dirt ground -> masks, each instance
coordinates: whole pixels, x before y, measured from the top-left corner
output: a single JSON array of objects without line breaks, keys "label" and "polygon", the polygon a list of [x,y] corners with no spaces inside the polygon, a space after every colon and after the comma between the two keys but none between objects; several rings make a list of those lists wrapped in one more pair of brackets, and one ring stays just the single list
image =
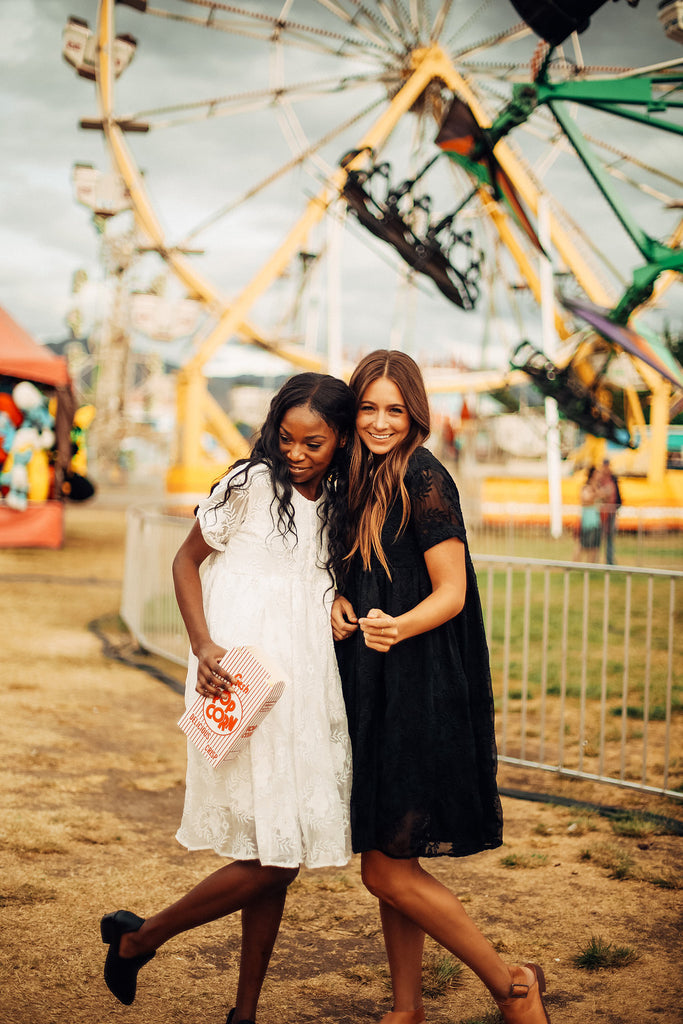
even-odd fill
[{"label": "dirt ground", "polygon": [[[222,1024],[235,991],[239,946],[239,918],[217,922],[170,941],[141,973],[135,1005],[123,1008],[107,991],[101,978],[104,955],[98,925],[101,914],[124,907],[145,916],[179,896],[220,863],[212,853],[186,853],[174,839],[183,800],[185,741],[176,724],[182,708],[178,692],[150,673],[105,655],[101,636],[88,627],[93,621],[125,653],[116,624],[123,568],[125,501],[97,498],[93,504],[68,507],[66,541],[62,551],[0,550],[4,636],[0,730],[3,813],[0,822],[0,1024],[99,1024],[126,1020],[132,1024]],[[682,1022],[683,990],[680,963],[682,804],[500,767],[502,791],[521,790],[640,812],[641,820],[622,820],[584,807],[504,796],[505,845],[499,850],[461,860],[435,859],[429,869],[462,898],[469,912],[510,962],[537,961],[545,967],[552,1024]],[[376,1021],[391,1004],[376,903],[362,887],[357,857],[345,869],[302,871],[291,891],[260,1009],[259,1024],[285,1024],[290,1021],[348,1024]],[[427,1020],[432,1024],[494,1024],[499,1018],[486,991],[468,969],[459,970],[429,941],[426,956]],[[587,972],[573,963],[593,938],[634,953],[626,965]],[[183,671],[163,662],[163,671],[179,682]],[[138,654],[137,661],[155,668],[161,663]]]}]

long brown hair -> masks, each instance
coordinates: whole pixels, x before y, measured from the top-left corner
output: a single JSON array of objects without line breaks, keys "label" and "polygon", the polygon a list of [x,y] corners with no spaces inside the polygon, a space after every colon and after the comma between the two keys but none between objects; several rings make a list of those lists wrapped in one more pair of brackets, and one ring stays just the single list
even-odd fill
[{"label": "long brown hair", "polygon": [[408,460],[417,447],[424,443],[430,432],[430,416],[428,400],[420,368],[410,356],[399,351],[382,349],[373,352],[362,359],[352,374],[349,385],[355,396],[357,411],[367,387],[378,379],[385,378],[391,381],[399,388],[410,419],[410,427],[406,438],[379,461],[362,443],[356,432],[351,453],[349,476],[349,549],[347,561],[359,550],[365,569],[369,569],[373,550],[389,577],[391,576],[381,541],[381,535],[389,510],[399,494],[402,502],[402,516],[397,537],[405,527],[410,515],[410,500],[404,481]]}]

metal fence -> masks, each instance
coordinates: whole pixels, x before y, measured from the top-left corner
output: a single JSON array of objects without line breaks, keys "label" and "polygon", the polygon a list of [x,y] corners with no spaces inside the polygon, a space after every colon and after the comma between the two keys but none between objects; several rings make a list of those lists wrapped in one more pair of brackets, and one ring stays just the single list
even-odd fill
[{"label": "metal fence", "polygon": [[[477,570],[489,646],[497,711],[497,734],[501,762],[683,798],[683,629],[681,602],[682,570],[607,566],[494,554],[473,555]],[[170,564],[192,521],[145,509],[129,509],[124,582],[121,615],[141,647],[183,665],[186,661],[188,641],[173,593]]]},{"label": "metal fence", "polygon": [[683,797],[683,680],[680,670],[683,649],[680,596],[683,585],[683,571],[590,565],[514,557],[474,555],[482,599],[499,717],[497,727],[500,759],[507,763]]}]

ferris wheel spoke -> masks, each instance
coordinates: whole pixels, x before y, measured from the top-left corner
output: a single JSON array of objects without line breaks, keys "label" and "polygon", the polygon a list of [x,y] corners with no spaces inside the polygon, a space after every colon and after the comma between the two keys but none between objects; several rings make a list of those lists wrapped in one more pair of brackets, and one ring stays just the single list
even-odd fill
[{"label": "ferris wheel spoke", "polygon": [[415,38],[419,39],[421,32],[421,5],[419,0],[409,0],[409,4],[410,22]]},{"label": "ferris wheel spoke", "polygon": [[183,2],[220,9],[230,14],[230,18],[213,15],[211,9],[206,19],[170,11],[162,8],[146,8],[145,15],[192,25],[209,30],[270,43],[277,38],[285,45],[297,47],[303,50],[329,56],[369,56],[381,48],[378,43],[359,38],[353,39],[341,33],[287,21],[281,23],[275,18],[255,12],[246,11],[226,5],[204,4],[204,0],[183,0]]},{"label": "ferris wheel spoke", "polygon": [[524,22],[519,22],[502,32],[496,34],[450,54],[451,58],[455,63],[459,63],[464,59],[473,55],[506,43],[516,42],[530,35],[532,31]]},{"label": "ferris wheel spoke", "polygon": [[410,14],[401,0],[379,0],[378,5],[385,19],[389,23],[396,23],[398,33],[405,43],[414,38],[411,26]]},{"label": "ferris wheel spoke", "polygon": [[437,41],[440,37],[451,9],[452,5],[452,0],[443,0],[441,5],[434,18],[430,32],[430,41]]},{"label": "ferris wheel spoke", "polygon": [[294,157],[236,198],[223,206],[202,221],[191,230],[175,248],[181,249],[185,248],[204,231],[221,219],[313,156],[324,146],[366,118],[386,100],[382,97],[334,128]]},{"label": "ferris wheel spoke", "polygon": [[614,154],[624,161],[664,181],[666,181],[680,189],[683,189],[683,179],[678,178],[666,172],[659,168],[656,168],[641,161],[633,155],[591,135],[585,135],[585,138],[593,145]]},{"label": "ferris wheel spoke", "polygon": [[446,45],[449,49],[453,45],[472,24],[478,20],[485,10],[491,4],[492,0],[483,0],[479,6],[451,35]]},{"label": "ferris wheel spoke", "polygon": [[[521,83],[530,81],[529,61],[486,62],[466,60],[458,60],[458,67],[469,76],[475,76],[479,85],[483,88],[485,82],[498,82]],[[582,68],[567,60],[556,60],[552,62],[553,80],[590,81],[599,81],[607,75],[618,78],[622,72],[630,74],[630,70],[622,66],[588,65]],[[499,96],[500,101],[505,102],[509,97]]]},{"label": "ferris wheel spoke", "polygon": [[[404,41],[400,34],[396,33],[392,26],[382,25],[373,12],[357,0],[348,0],[355,8],[354,12],[347,11],[338,0],[315,0],[318,4],[328,10],[341,20],[366,36],[375,45],[396,52],[396,48],[403,49]],[[387,26],[391,30],[387,34]],[[368,24],[363,24],[363,18]]]},{"label": "ferris wheel spoke", "polygon": [[295,159],[303,161],[306,157],[310,158],[311,162],[320,169],[324,177],[330,177],[334,170],[319,154],[319,146],[311,146],[302,125],[292,105],[286,100],[278,103],[278,118],[283,134],[289,145]]},{"label": "ferris wheel spoke", "polygon": [[393,33],[400,38],[403,38],[404,28],[399,18],[397,21],[395,13],[387,3],[382,0],[378,0],[377,6],[382,16],[385,23]]},{"label": "ferris wheel spoke", "polygon": [[683,64],[683,56],[675,59],[637,68],[625,69],[620,69],[620,73],[615,74],[615,77],[624,79],[644,75],[655,75],[659,72],[662,72],[679,67]]},{"label": "ferris wheel spoke", "polygon": [[418,10],[418,18],[420,30],[420,38],[426,45],[432,38],[432,31],[434,23],[434,16],[431,11],[430,0],[417,0]]},{"label": "ferris wheel spoke", "polygon": [[[462,72],[470,78],[476,76],[479,87],[483,87],[483,82],[499,82],[520,83],[529,81],[529,74],[528,63],[513,62],[497,63],[490,62],[484,63],[479,62],[461,61],[458,65]],[[508,97],[504,97],[502,101],[506,101]]]},{"label": "ferris wheel spoke", "polygon": [[276,106],[276,115],[284,136],[294,156],[298,156],[309,148],[308,140],[303,131],[300,121],[296,117],[290,103],[286,100],[280,100]]},{"label": "ferris wheel spoke", "polygon": [[670,204],[675,201],[673,196],[665,193],[644,182],[640,182],[629,176],[619,167],[607,165],[606,171],[614,178],[623,182],[641,193],[659,201],[665,205]]},{"label": "ferris wheel spoke", "polygon": [[[263,109],[273,105],[279,98],[291,101],[303,101],[384,83],[386,76],[374,74],[353,76],[341,79],[337,77],[312,81],[289,86],[279,86],[226,96],[207,98],[201,100],[138,111],[134,114],[117,117],[117,121],[147,123],[150,130],[175,126],[192,121],[233,115]],[[187,115],[176,119],[168,118],[171,114]],[[156,120],[166,116],[167,120]],[[195,116],[189,116],[193,111]]]}]

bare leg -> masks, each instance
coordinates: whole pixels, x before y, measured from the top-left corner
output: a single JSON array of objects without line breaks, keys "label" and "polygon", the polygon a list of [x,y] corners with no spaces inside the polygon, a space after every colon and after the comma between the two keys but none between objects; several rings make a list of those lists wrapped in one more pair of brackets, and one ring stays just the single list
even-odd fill
[{"label": "bare leg", "polygon": [[239,978],[237,990],[235,1020],[254,1020],[258,1001],[280,925],[288,889],[284,887],[279,890],[256,898],[242,910],[242,939]]},{"label": "bare leg", "polygon": [[385,901],[381,900],[379,904],[386,950],[390,968],[393,998],[393,1010],[382,1018],[382,1024],[420,1024],[424,1019],[422,996],[422,963],[425,935],[424,930]]},{"label": "bare leg", "polygon": [[257,861],[235,861],[219,869],[206,878],[175,903],[147,919],[138,931],[125,933],[120,940],[119,955],[124,958],[138,955],[155,950],[175,935],[230,914],[267,895],[285,893],[287,887],[296,876],[299,870],[263,866]]},{"label": "bare leg", "polygon": [[458,898],[424,870],[416,859],[400,860],[389,858],[376,850],[362,854],[363,879],[370,892],[394,908],[456,956],[476,973],[496,999],[503,1000],[509,995],[512,978],[511,971],[467,914]]}]

